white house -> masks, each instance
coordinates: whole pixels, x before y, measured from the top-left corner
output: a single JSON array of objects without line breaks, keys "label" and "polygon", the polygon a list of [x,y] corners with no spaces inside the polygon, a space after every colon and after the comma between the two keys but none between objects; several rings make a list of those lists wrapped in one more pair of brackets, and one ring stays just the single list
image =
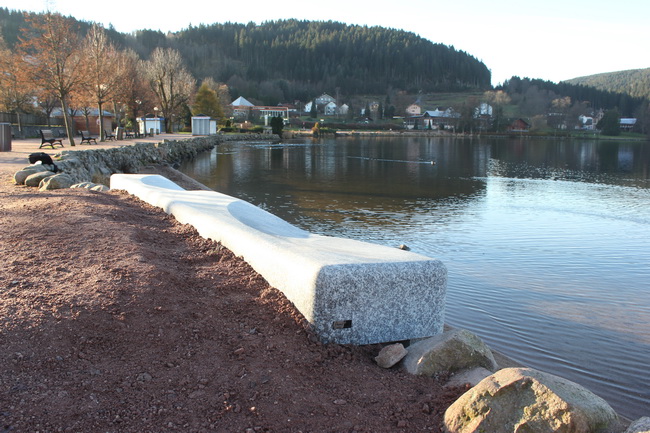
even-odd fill
[{"label": "white house", "polygon": [[422,114],[422,111],[421,106],[416,103],[415,103],[408,106],[405,111],[406,111],[407,116],[417,116]]},{"label": "white house", "polygon": [[323,93],[322,95],[314,99],[317,106],[324,106],[332,102],[336,102],[335,98],[327,94]]},{"label": "white house", "polygon": [[444,110],[438,109],[425,111],[423,114],[409,117],[405,120],[405,125],[407,129],[438,129],[451,127],[455,127],[460,115],[452,108],[448,108]]},{"label": "white house", "polygon": [[342,116],[346,116],[348,114],[349,110],[349,106],[346,104],[342,104],[338,109],[338,114]]},{"label": "white house", "polygon": [[589,116],[588,116],[583,115],[579,116],[579,124],[578,128],[585,130],[594,130],[596,122],[594,122],[594,118]]},{"label": "white house", "polygon": [[475,116],[473,117],[491,117],[493,113],[493,107],[487,103],[481,103],[475,110]]},{"label": "white house", "polygon": [[337,114],[337,107],[336,103],[332,102],[330,102],[324,106],[324,114],[327,116],[332,116]]}]

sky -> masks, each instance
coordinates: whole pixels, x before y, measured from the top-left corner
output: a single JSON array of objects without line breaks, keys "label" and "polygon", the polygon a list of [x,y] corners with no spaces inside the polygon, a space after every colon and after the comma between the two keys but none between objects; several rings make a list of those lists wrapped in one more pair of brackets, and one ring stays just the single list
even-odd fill
[{"label": "sky", "polygon": [[358,25],[379,26],[409,31],[433,42],[452,46],[481,60],[492,71],[492,84],[496,85],[513,76],[537,78],[555,82],[588,75],[632,69],[650,68],[650,56],[646,48],[650,46],[650,0],[628,0],[621,2],[606,0],[549,0],[532,2],[527,0],[457,0],[451,1],[425,0],[393,1],[379,0],[360,2],[341,0],[294,2],[290,1],[246,0],[240,4],[191,0],[176,2],[163,2],[114,0],[107,2],[68,0],[1,0],[0,5],[9,9],[40,12],[47,10],[86,21],[100,23],[125,33],[145,29],[176,32],[192,25],[232,22],[243,23],[295,18],[303,20],[334,21]]}]

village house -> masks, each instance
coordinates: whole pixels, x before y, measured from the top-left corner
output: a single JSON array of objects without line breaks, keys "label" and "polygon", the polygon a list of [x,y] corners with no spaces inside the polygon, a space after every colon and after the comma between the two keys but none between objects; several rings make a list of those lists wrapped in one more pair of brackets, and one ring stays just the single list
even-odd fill
[{"label": "village house", "polygon": [[337,114],[337,106],[335,102],[330,102],[324,106],[324,114],[327,116],[333,116]]},{"label": "village house", "polygon": [[530,124],[524,120],[520,118],[515,120],[509,125],[508,124],[507,130],[510,132],[528,132],[530,129]]},{"label": "village house", "polygon": [[317,97],[314,101],[318,107],[322,106],[326,106],[328,104],[332,102],[336,103],[336,99],[329,95],[325,93],[324,92],[321,96]]},{"label": "village house", "polygon": [[493,107],[487,103],[482,103],[477,107],[475,109],[475,118],[481,118],[485,117],[489,118],[492,116],[493,112]]},{"label": "village house", "polygon": [[241,96],[230,104],[233,111],[233,117],[239,120],[251,118],[266,119],[273,117],[282,117],[288,120],[289,116],[289,108],[286,106],[256,106],[242,96]]},{"label": "village house", "polygon": [[455,128],[461,115],[452,108],[450,107],[444,110],[438,108],[434,110],[429,110],[420,115],[412,116],[405,119],[405,125],[407,129],[442,129]]},{"label": "village house", "polygon": [[233,112],[233,117],[236,119],[245,119],[249,116],[254,105],[249,101],[242,96],[241,96],[235,100],[230,104],[232,108]]},{"label": "village house", "polygon": [[635,118],[621,118],[620,121],[620,129],[623,131],[631,131],[634,127],[636,125],[637,119]]},{"label": "village house", "polygon": [[579,117],[579,125],[576,127],[583,130],[595,130],[595,125],[594,118],[589,116],[582,115],[580,116]]},{"label": "village house", "polygon": [[335,99],[331,96],[325,93],[322,94],[322,95],[316,98],[312,101],[306,102],[304,109],[305,113],[311,113],[315,103],[317,113],[326,116],[333,116],[338,114],[338,106]]},{"label": "village house", "polygon": [[421,106],[417,103],[415,103],[408,106],[405,111],[407,116],[418,116],[422,114],[422,110]]}]

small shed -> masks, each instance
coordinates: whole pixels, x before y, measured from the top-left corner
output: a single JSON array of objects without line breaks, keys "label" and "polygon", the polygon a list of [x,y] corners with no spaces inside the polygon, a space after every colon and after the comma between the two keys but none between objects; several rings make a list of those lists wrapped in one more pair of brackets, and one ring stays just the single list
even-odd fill
[{"label": "small shed", "polygon": [[147,115],[143,117],[137,118],[139,134],[149,133],[153,129],[154,134],[159,134],[166,129],[164,127],[165,122],[163,117]]},{"label": "small shed", "polygon": [[191,119],[192,131],[192,135],[217,135],[217,121],[208,116],[193,116]]}]

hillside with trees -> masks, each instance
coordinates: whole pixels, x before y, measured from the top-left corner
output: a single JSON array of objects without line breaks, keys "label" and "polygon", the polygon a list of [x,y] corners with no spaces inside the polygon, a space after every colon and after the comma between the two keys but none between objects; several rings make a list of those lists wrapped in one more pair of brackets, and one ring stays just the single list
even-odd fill
[{"label": "hillside with trees", "polygon": [[[159,112],[166,120],[167,130],[188,128],[192,114],[206,114],[220,119],[224,125],[232,109],[229,104],[235,96],[243,95],[258,105],[296,104],[303,107],[317,95],[330,92],[346,111],[335,114],[338,121],[352,122],[363,112],[363,122],[389,129],[412,126],[392,117],[406,115],[406,108],[416,102],[422,110],[441,110],[455,120],[447,126],[453,130],[468,132],[479,130],[504,132],[513,119],[525,118],[534,130],[576,130],[587,116],[595,122],[609,110],[615,110],[620,116],[637,118],[636,131],[650,133],[650,113],[648,99],[580,84],[513,77],[496,89],[491,89],[489,69],[472,56],[405,31],[328,22],[285,20],[264,23],[203,25],[168,34],[142,29],[129,35],[54,13],[43,14],[25,13],[0,9],[0,110],[18,116],[12,122],[20,124],[20,114],[51,116],[53,110],[63,108],[66,117],[84,114],[88,127],[91,109],[98,110],[100,123],[104,107],[115,114],[114,124],[133,130],[137,125],[136,117]],[[304,122],[320,116],[312,109]],[[74,134],[65,117],[67,135]],[[478,106],[484,106],[487,111],[477,115]]]},{"label": "hillside with trees", "polygon": [[[340,92],[347,95],[364,94],[384,94],[391,88],[413,92],[452,91],[490,88],[491,74],[485,65],[466,53],[441,44],[435,44],[412,33],[385,28],[349,25],[333,22],[313,22],[293,20],[271,21],[261,25],[247,24],[216,24],[209,26],[191,27],[168,38],[169,43],[183,54],[195,75],[199,77],[212,76],[215,80],[225,82],[235,89],[248,89],[245,93],[270,103],[275,100],[306,99],[320,91]],[[252,95],[257,87],[258,95]]]},{"label": "hillside with trees", "polygon": [[576,85],[590,86],[603,91],[619,93],[626,93],[633,97],[650,99],[650,68],[646,68],[605,73],[575,78],[570,80],[566,80],[565,83]]},{"label": "hillside with trees", "polygon": [[633,117],[646,98],[642,97],[632,97],[628,93],[603,90],[591,86],[566,82],[555,83],[550,81],[513,76],[504,82],[500,89],[505,91],[512,96],[519,106],[521,115],[530,116],[548,111],[553,100],[559,98],[569,98],[572,102],[588,106],[593,111],[617,108],[623,116]]},{"label": "hillside with trees", "polygon": [[[172,48],[179,52],[189,72],[197,79],[211,78],[217,82],[227,83],[235,94],[243,94],[269,105],[296,99],[306,100],[324,91],[348,96],[362,94],[385,94],[390,90],[403,90],[414,93],[419,92],[477,90],[490,88],[491,74],[487,67],[471,55],[442,44],[437,44],[406,31],[375,27],[350,25],[334,22],[317,22],[293,20],[278,20],[257,25],[253,23],[243,24],[233,23],[193,26],[179,32],[164,34],[158,31],[142,30],[127,35],[121,34],[110,28],[106,30],[107,35],[118,48],[134,50],[142,59],[148,59],[156,48]],[[22,13],[0,8],[0,30],[5,41],[10,48],[16,44],[25,19]],[[77,22],[82,38],[92,27],[89,23]]]}]

